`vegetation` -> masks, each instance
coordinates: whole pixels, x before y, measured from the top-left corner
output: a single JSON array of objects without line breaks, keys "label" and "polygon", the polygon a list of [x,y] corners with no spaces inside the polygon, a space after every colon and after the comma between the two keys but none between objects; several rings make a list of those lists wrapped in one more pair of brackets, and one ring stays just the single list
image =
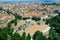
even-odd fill
[{"label": "vegetation", "polygon": [[[26,37],[26,33],[24,31],[21,37],[20,34],[16,33],[18,32],[13,33],[14,30],[10,27],[6,27],[4,28],[0,28],[0,40],[31,40],[31,35],[29,33]],[[43,32],[37,31],[35,32],[32,39],[35,40],[60,40],[60,36],[57,34],[55,30],[51,28],[49,35],[49,37],[48,38],[41,33]]]},{"label": "vegetation", "polygon": [[12,40],[21,40],[21,38],[20,34],[19,34],[16,32],[15,32],[12,37]]},{"label": "vegetation", "polygon": [[46,40],[48,39],[44,36],[43,36],[42,32],[38,31],[37,30],[33,36],[33,40]]},{"label": "vegetation", "polygon": [[22,17],[16,13],[14,14],[12,15],[14,15],[16,19],[22,19]]},{"label": "vegetation", "polygon": [[0,31],[0,40],[6,40],[11,39],[11,37],[13,33],[13,29],[12,29],[9,27],[4,27],[6,28],[1,28]]},{"label": "vegetation", "polygon": [[53,28],[50,29],[50,34],[48,39],[51,40],[60,40],[60,37],[59,36]]},{"label": "vegetation", "polygon": [[11,20],[10,22],[8,22],[7,26],[10,27],[11,27],[11,24],[14,23],[16,27],[17,25],[17,19],[15,19]]},{"label": "vegetation", "polygon": [[58,15],[49,19],[46,19],[46,24],[50,24],[51,30],[50,29],[50,34],[48,39],[51,40],[60,40],[60,12],[58,12]]},{"label": "vegetation", "polygon": [[3,10],[9,14],[14,14],[8,9],[7,11]]},{"label": "vegetation", "polygon": [[30,19],[30,17],[24,17],[23,20]]},{"label": "vegetation", "polygon": [[[21,35],[16,32],[13,34],[13,29],[11,27],[5,27],[5,28],[2,28],[0,29],[0,40],[30,40],[31,37],[29,33],[28,36],[26,36],[25,32],[22,34],[22,36],[20,36]],[[27,38],[26,38],[27,37]]]},{"label": "vegetation", "polygon": [[9,27],[11,27],[11,22],[10,22],[6,25]]},{"label": "vegetation", "polygon": [[1,8],[0,6],[0,10],[3,10],[2,6]]},{"label": "vegetation", "polygon": [[26,38],[26,40],[31,40],[31,37],[29,33]]},{"label": "vegetation", "polygon": [[58,16],[53,17],[49,19],[46,19],[46,24],[50,24],[50,26],[54,28],[54,30],[58,33],[60,33],[60,13],[59,11]]},{"label": "vegetation", "polygon": [[33,15],[32,20],[38,21],[42,19],[41,18],[36,16],[34,16]]},{"label": "vegetation", "polygon": [[26,33],[24,31],[22,35],[22,40],[26,40]]}]

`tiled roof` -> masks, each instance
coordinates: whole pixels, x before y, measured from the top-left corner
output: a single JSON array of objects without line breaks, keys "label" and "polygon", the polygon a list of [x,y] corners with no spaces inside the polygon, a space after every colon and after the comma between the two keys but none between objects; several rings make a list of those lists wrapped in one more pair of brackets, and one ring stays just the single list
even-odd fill
[{"label": "tiled roof", "polygon": [[36,22],[33,23],[35,24],[26,28],[25,29],[26,34],[31,33],[29,34],[34,34],[35,32],[39,30],[41,32],[42,32],[48,28],[48,26],[44,24],[45,25],[40,25],[36,24]]},{"label": "tiled roof", "polygon": [[[14,19],[14,16],[12,15],[1,13],[0,14],[0,19],[5,21],[9,21],[8,20]],[[11,17],[11,18],[10,19],[10,17]],[[4,19],[2,19],[2,18],[3,18]]]}]

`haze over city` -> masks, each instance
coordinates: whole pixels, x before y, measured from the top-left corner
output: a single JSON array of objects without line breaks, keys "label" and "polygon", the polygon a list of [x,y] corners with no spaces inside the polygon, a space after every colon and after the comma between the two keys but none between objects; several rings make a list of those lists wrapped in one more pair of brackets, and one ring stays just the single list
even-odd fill
[{"label": "haze over city", "polygon": [[60,1],[58,0],[0,0],[0,40],[60,40]]}]

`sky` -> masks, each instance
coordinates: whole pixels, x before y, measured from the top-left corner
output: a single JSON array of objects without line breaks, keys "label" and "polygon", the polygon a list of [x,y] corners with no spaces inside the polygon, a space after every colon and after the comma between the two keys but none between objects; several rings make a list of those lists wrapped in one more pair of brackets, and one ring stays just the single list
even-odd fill
[{"label": "sky", "polygon": [[1,1],[52,1],[50,0],[0,0]]},{"label": "sky", "polygon": [[19,1],[17,2],[22,1],[34,1],[45,2],[60,2],[60,0],[0,0],[1,1],[3,2],[10,1],[8,2],[13,1]]}]

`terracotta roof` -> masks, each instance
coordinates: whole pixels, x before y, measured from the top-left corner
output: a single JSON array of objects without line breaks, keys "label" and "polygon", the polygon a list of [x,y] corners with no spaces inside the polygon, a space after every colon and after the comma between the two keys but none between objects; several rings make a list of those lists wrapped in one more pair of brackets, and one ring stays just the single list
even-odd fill
[{"label": "terracotta roof", "polygon": [[[40,30],[38,31],[43,32],[48,31],[46,30],[48,27],[48,25],[43,24],[45,25],[38,25],[37,22],[33,21],[31,21],[31,24],[34,24],[27,27],[26,26],[25,31],[22,30],[17,32],[20,34],[23,34],[21,33],[26,32],[26,34],[30,33],[32,36],[36,31]],[[19,27],[15,27],[16,29],[15,30]],[[21,21],[21,23],[22,23],[22,22]],[[48,28],[48,30],[49,30],[49,29]]]},{"label": "terracotta roof", "polygon": [[[14,16],[12,15],[1,13],[0,14],[0,19],[3,18],[5,19],[3,20],[6,21],[10,20],[14,18]],[[4,18],[4,17],[5,17],[6,18]],[[9,18],[10,17],[12,18]]]},{"label": "terracotta roof", "polygon": [[42,26],[38,25],[32,25],[34,26],[30,26],[25,29],[26,34],[31,33],[29,34],[34,34],[35,32],[39,30],[39,31],[43,32],[42,31],[46,30],[48,26],[46,25],[40,25]]},{"label": "terracotta roof", "polygon": [[6,14],[0,13],[0,19],[3,17],[8,16],[10,15]]},{"label": "terracotta roof", "polygon": [[14,29],[15,30],[13,31],[18,30],[19,27],[25,24],[25,21],[21,20],[19,21],[18,19],[17,23],[18,22],[16,27],[13,23],[11,27]]}]

